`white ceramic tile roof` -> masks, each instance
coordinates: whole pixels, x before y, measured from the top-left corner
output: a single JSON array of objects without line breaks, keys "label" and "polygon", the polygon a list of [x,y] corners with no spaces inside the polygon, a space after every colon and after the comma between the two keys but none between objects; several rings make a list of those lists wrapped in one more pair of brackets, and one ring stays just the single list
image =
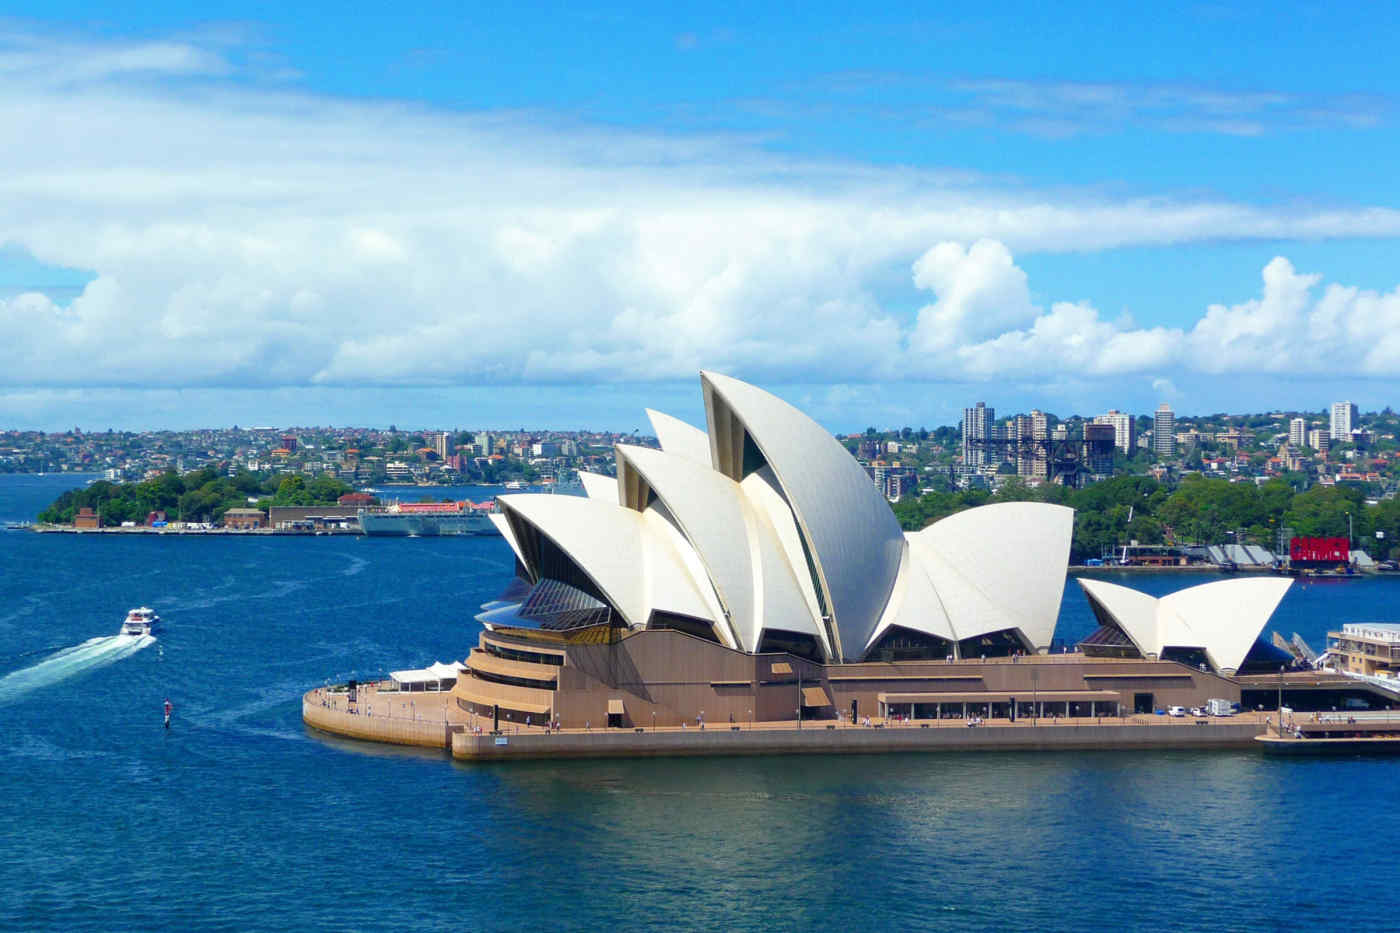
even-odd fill
[{"label": "white ceramic tile roof", "polygon": [[592,498],[615,503],[619,501],[617,482],[616,478],[586,471],[579,471],[578,476],[584,488],[585,495]]},{"label": "white ceramic tile roof", "polygon": [[1073,527],[1073,509],[1044,503],[1017,502],[988,505],[955,513],[910,536],[916,558],[924,561],[926,571],[942,599],[960,640],[1008,628],[1018,629],[1033,648],[1046,650],[1051,644],[1062,598]]},{"label": "white ceramic tile roof", "polygon": [[1106,611],[1144,655],[1159,656],[1166,647],[1203,649],[1215,670],[1229,673],[1239,668],[1293,581],[1286,577],[1257,577],[1216,581],[1180,590],[1158,599],[1123,586],[1080,577],[1080,587]]},{"label": "white ceramic tile roof", "polygon": [[739,484],[719,472],[681,456],[642,447],[619,445],[616,449],[621,470],[634,470],[661,500],[694,549],[726,610],[739,643],[748,651],[755,651],[760,642],[763,619],[774,627],[809,633],[816,632],[816,621],[810,613],[778,539],[767,519],[757,514]]},{"label": "white ceramic tile roof", "polygon": [[742,433],[735,430],[734,420],[741,424],[770,465],[808,543],[839,644],[839,656],[846,660],[859,660],[882,615],[898,573],[904,546],[903,534],[889,506],[860,465],[829,431],[788,403],[756,387],[717,373],[701,372],[714,454],[728,450],[727,456],[716,456],[715,464],[736,479],[741,479]]},{"label": "white ceramic tile roof", "polygon": [[674,417],[652,409],[646,409],[646,413],[663,451],[708,467],[712,466],[710,440],[706,432]]},{"label": "white ceramic tile roof", "polygon": [[639,513],[608,502],[583,497],[537,494],[519,494],[498,497],[501,507],[531,524],[566,552],[618,609],[628,626],[645,627],[652,611],[663,610],[715,622],[709,607],[673,541]]}]

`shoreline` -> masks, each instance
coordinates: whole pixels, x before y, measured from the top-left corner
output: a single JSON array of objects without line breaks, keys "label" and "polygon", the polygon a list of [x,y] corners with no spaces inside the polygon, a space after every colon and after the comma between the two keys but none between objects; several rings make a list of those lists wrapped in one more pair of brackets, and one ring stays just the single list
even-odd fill
[{"label": "shoreline", "polygon": [[33,533],[44,534],[101,535],[134,535],[223,536],[258,536],[281,535],[310,537],[315,536],[365,536],[360,529],[319,529],[314,531],[264,528],[252,529],[237,529],[219,528],[203,529],[173,528],[155,528],[148,526],[91,528],[77,528],[70,526],[39,526],[35,525],[23,530]]}]

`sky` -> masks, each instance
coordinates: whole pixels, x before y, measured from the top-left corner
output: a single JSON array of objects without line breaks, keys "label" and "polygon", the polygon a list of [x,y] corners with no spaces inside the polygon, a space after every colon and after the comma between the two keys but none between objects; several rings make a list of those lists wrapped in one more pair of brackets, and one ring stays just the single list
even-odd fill
[{"label": "sky", "polygon": [[1400,381],[1400,118],[1399,15],[1383,4],[995,4],[775,5],[413,4],[92,3],[10,0],[0,31],[0,334],[0,428],[171,428],[249,424],[638,428],[648,405],[703,423],[697,371],[721,370],[779,393],[835,430],[956,424],[963,407],[981,399],[1006,414],[1037,407],[1063,416],[1171,405],[1181,414],[1320,408],[1346,398],[1371,411],[1394,403]]}]

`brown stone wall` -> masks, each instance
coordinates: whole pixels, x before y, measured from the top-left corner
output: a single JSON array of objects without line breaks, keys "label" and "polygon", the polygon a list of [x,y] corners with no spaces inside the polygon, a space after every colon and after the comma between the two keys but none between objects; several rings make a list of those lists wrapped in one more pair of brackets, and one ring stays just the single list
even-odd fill
[{"label": "brown stone wall", "polygon": [[[1135,693],[1152,693],[1153,707],[1199,706],[1216,697],[1238,702],[1241,688],[1234,681],[1175,663],[1138,660],[1086,659],[1079,655],[1026,657],[1016,660],[871,662],[826,667],[784,655],[749,655],[675,631],[641,631],[610,645],[569,645],[553,699],[555,714],[565,728],[606,727],[610,699],[623,701],[623,728],[694,725],[701,712],[710,726],[790,720],[795,718],[801,687],[823,686],[832,705],[802,709],[805,720],[829,720],[850,711],[853,699],[860,715],[879,715],[879,694],[1008,693],[1025,702],[1042,692],[1112,691],[1120,695],[1125,713],[1131,713]],[[504,700],[512,688],[498,690]]]}]

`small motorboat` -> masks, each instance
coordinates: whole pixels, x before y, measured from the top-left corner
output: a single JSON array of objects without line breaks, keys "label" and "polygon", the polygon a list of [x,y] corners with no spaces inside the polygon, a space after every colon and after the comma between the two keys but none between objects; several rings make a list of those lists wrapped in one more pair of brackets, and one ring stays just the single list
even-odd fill
[{"label": "small motorboat", "polygon": [[129,611],[123,623],[120,634],[127,635],[151,635],[154,624],[159,621],[159,617],[154,610],[148,607],[139,607]]}]

